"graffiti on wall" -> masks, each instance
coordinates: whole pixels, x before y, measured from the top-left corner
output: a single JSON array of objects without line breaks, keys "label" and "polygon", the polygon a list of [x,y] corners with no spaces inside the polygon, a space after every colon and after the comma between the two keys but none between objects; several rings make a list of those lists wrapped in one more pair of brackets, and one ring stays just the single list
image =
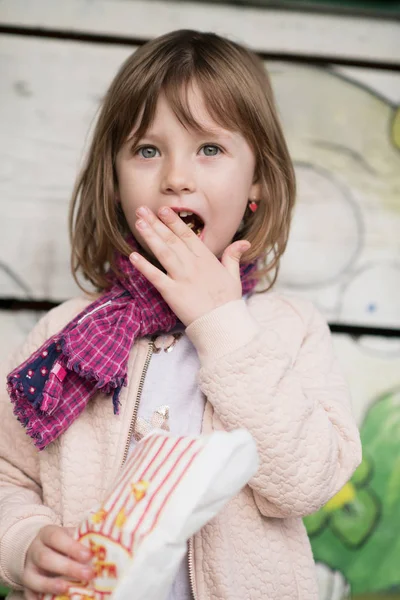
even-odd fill
[{"label": "graffiti on wall", "polygon": [[[270,68],[277,99],[297,173],[299,191],[291,238],[283,260],[279,284],[286,293],[296,293],[312,299],[331,321],[382,327],[400,327],[400,112],[399,105],[373,89],[333,70],[282,65]],[[354,410],[360,428],[363,447],[363,461],[349,482],[321,510],[304,519],[318,568],[321,600],[361,599],[374,592],[400,592],[400,537],[396,534],[400,522],[400,340],[366,337],[354,338],[343,336],[336,343],[336,350],[353,392]],[[400,85],[394,78],[400,95]]]}]

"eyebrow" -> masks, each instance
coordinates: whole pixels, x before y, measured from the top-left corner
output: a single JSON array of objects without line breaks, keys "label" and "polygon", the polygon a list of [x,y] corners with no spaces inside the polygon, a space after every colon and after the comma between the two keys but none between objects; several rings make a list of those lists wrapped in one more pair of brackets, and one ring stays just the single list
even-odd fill
[{"label": "eyebrow", "polygon": [[[234,141],[234,134],[226,130],[214,129],[205,129],[198,131],[194,130],[195,135],[199,138],[210,137],[223,139],[229,142]],[[143,137],[140,139],[146,139],[153,140],[157,143],[163,140],[163,136],[160,135],[150,130],[150,131],[144,133]],[[130,136],[130,140],[135,136]]]},{"label": "eyebrow", "polygon": [[225,139],[229,141],[233,141],[234,139],[234,133],[227,130],[214,129],[212,130],[205,130],[204,133],[205,135],[209,135]]}]

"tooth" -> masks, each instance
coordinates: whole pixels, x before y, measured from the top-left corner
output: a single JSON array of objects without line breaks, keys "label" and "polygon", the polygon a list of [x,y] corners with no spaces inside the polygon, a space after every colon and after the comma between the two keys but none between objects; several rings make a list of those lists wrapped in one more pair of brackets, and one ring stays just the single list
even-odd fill
[{"label": "tooth", "polygon": [[187,217],[193,215],[193,212],[184,211],[180,211],[179,214],[180,217]]},{"label": "tooth", "polygon": [[194,224],[192,223],[188,223],[187,226],[191,229],[195,228],[194,227]]}]

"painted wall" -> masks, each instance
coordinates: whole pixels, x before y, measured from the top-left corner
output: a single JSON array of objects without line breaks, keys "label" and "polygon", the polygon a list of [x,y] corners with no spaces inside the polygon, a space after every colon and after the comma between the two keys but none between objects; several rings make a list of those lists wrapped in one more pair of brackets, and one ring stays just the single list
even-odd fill
[{"label": "painted wall", "polygon": [[[63,301],[78,292],[69,273],[69,253],[67,233],[67,208],[73,184],[101,98],[117,68],[139,43],[169,30],[185,27],[216,31],[248,44],[265,58],[274,86],[282,120],[298,176],[299,194],[290,243],[284,258],[278,284],[282,292],[311,298],[336,328],[335,347],[351,387],[355,414],[362,433],[365,460],[351,481],[326,507],[306,520],[318,567],[322,600],[345,599],[351,584],[353,598],[384,598],[387,592],[400,591],[400,554],[398,530],[400,526],[399,420],[400,400],[400,23],[391,20],[285,11],[225,5],[131,0],[67,0],[56,5],[52,0],[3,0],[0,4],[0,146],[2,150],[0,170],[0,356],[6,359],[11,348],[19,344],[40,315],[38,301]],[[30,303],[31,311],[8,311],[10,298]]]}]

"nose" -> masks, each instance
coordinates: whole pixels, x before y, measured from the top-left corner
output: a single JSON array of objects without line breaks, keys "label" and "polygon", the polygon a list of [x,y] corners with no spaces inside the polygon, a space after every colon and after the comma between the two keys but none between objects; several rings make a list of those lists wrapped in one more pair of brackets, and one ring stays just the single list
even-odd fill
[{"label": "nose", "polygon": [[162,178],[161,186],[163,194],[175,195],[192,193],[195,189],[195,180],[194,171],[190,159],[182,157],[172,157],[165,163]]}]

